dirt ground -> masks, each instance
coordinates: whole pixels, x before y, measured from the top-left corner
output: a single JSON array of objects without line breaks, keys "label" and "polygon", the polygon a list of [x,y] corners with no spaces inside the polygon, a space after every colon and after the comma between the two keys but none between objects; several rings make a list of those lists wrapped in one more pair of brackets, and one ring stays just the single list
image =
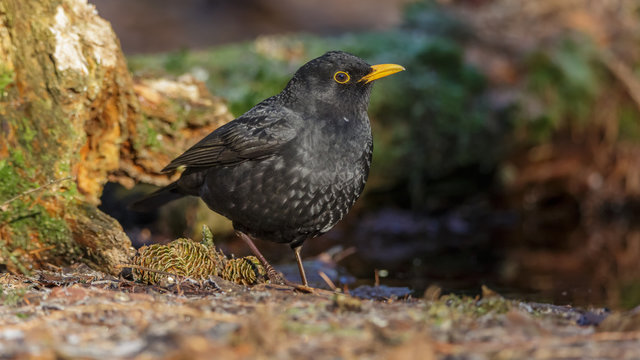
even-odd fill
[{"label": "dirt ground", "polygon": [[359,289],[358,293],[375,299],[359,299],[341,293],[319,290],[312,294],[297,292],[287,287],[272,285],[240,286],[215,277],[201,283],[186,279],[166,287],[148,286],[96,272],[84,266],[40,271],[28,277],[0,273],[0,358],[34,359],[156,359],[247,358],[374,359],[640,359],[640,319],[635,313],[611,314],[605,309],[584,309],[507,300],[485,288],[483,295],[475,298],[441,295],[438,288],[428,289],[422,300],[411,297],[397,298],[382,288]]}]

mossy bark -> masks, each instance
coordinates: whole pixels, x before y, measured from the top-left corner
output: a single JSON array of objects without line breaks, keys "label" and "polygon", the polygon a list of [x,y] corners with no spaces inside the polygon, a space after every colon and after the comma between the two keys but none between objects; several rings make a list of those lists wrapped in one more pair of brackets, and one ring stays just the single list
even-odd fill
[{"label": "mossy bark", "polygon": [[136,120],[127,122],[128,137],[120,147],[120,161],[118,169],[109,173],[109,181],[119,182],[125,186],[130,187],[137,181],[163,186],[173,179],[160,172],[170,161],[200,139],[223,124],[233,119],[226,104],[222,99],[212,96],[204,84],[191,76],[186,75],[174,80],[160,78],[138,77],[134,79],[134,91],[139,102],[140,116]]},{"label": "mossy bark", "polygon": [[26,272],[46,262],[62,265],[78,261],[86,261],[112,273],[117,271],[115,265],[128,260],[132,252],[130,242],[118,224],[95,208],[108,171],[118,166],[119,147],[123,134],[120,124],[136,114],[136,104],[129,75],[116,38],[109,24],[97,16],[93,7],[80,0],[23,1],[17,0],[2,0],[0,4],[0,71],[4,80],[0,96],[0,260],[9,270]]},{"label": "mossy bark", "polygon": [[[110,178],[130,186],[136,178],[162,185],[171,179],[159,173],[162,164],[188,145],[183,138],[206,133],[230,118],[224,104],[203,89],[191,97],[149,89],[142,80],[136,86],[129,73],[117,39],[109,24],[98,16],[94,7],[83,0],[44,0],[40,1],[0,0],[0,262],[10,271],[26,272],[45,263],[61,265],[81,261],[111,273],[119,272],[117,265],[129,261],[134,253],[129,240],[117,222],[96,208],[104,185]],[[216,114],[213,119],[196,114],[193,121],[183,121],[183,115],[190,115],[184,109],[198,110],[207,114]],[[164,131],[179,145],[166,148],[159,145]],[[155,101],[141,107],[138,97],[146,100],[150,95]],[[148,114],[152,109],[164,116]]]}]

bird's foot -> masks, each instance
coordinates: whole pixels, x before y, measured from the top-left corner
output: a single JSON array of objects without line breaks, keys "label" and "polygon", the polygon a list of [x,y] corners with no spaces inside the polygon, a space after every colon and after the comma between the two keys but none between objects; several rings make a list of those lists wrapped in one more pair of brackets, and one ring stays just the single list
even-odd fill
[{"label": "bird's foot", "polygon": [[298,291],[305,293],[314,293],[314,288],[287,280],[282,273],[276,270],[270,265],[266,268],[267,276],[271,284],[276,284],[291,287]]},{"label": "bird's foot", "polygon": [[[253,242],[250,236],[239,231],[237,231],[238,236],[246,243],[265,269],[267,276],[271,284],[285,285],[286,286],[292,287],[296,290],[307,293],[311,293],[315,290],[307,285],[306,277],[304,274],[304,270],[302,267],[301,274],[304,284],[304,285],[294,283],[286,279],[282,273],[278,271],[265,259]],[[301,246],[295,249],[299,267],[303,266],[302,265],[299,253]]]},{"label": "bird's foot", "polygon": [[267,276],[270,282],[274,284],[287,285],[288,281],[284,277],[284,275],[280,272],[274,269],[271,265],[267,263],[265,267],[266,269]]}]

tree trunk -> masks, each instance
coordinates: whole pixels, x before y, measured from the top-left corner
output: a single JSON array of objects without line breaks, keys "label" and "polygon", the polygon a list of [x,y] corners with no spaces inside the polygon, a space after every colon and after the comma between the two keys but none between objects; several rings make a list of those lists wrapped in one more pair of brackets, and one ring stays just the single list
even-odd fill
[{"label": "tree trunk", "polygon": [[128,262],[133,254],[130,241],[116,221],[96,208],[104,183],[110,179],[130,186],[135,178],[160,185],[171,180],[158,172],[163,164],[204,134],[230,119],[226,106],[191,78],[178,81],[142,80],[135,85],[129,73],[117,39],[109,24],[97,15],[94,7],[83,0],[0,0],[0,262],[10,271],[26,272],[45,263],[64,265],[80,261],[110,273],[119,273],[118,264]]}]

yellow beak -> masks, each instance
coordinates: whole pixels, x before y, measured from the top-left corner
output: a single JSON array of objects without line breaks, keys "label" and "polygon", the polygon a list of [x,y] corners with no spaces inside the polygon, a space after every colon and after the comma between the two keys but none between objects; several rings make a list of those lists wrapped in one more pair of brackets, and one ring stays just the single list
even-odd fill
[{"label": "yellow beak", "polygon": [[393,74],[405,70],[405,67],[395,64],[379,64],[371,66],[372,71],[368,74],[362,77],[358,82],[364,81],[367,83]]}]

